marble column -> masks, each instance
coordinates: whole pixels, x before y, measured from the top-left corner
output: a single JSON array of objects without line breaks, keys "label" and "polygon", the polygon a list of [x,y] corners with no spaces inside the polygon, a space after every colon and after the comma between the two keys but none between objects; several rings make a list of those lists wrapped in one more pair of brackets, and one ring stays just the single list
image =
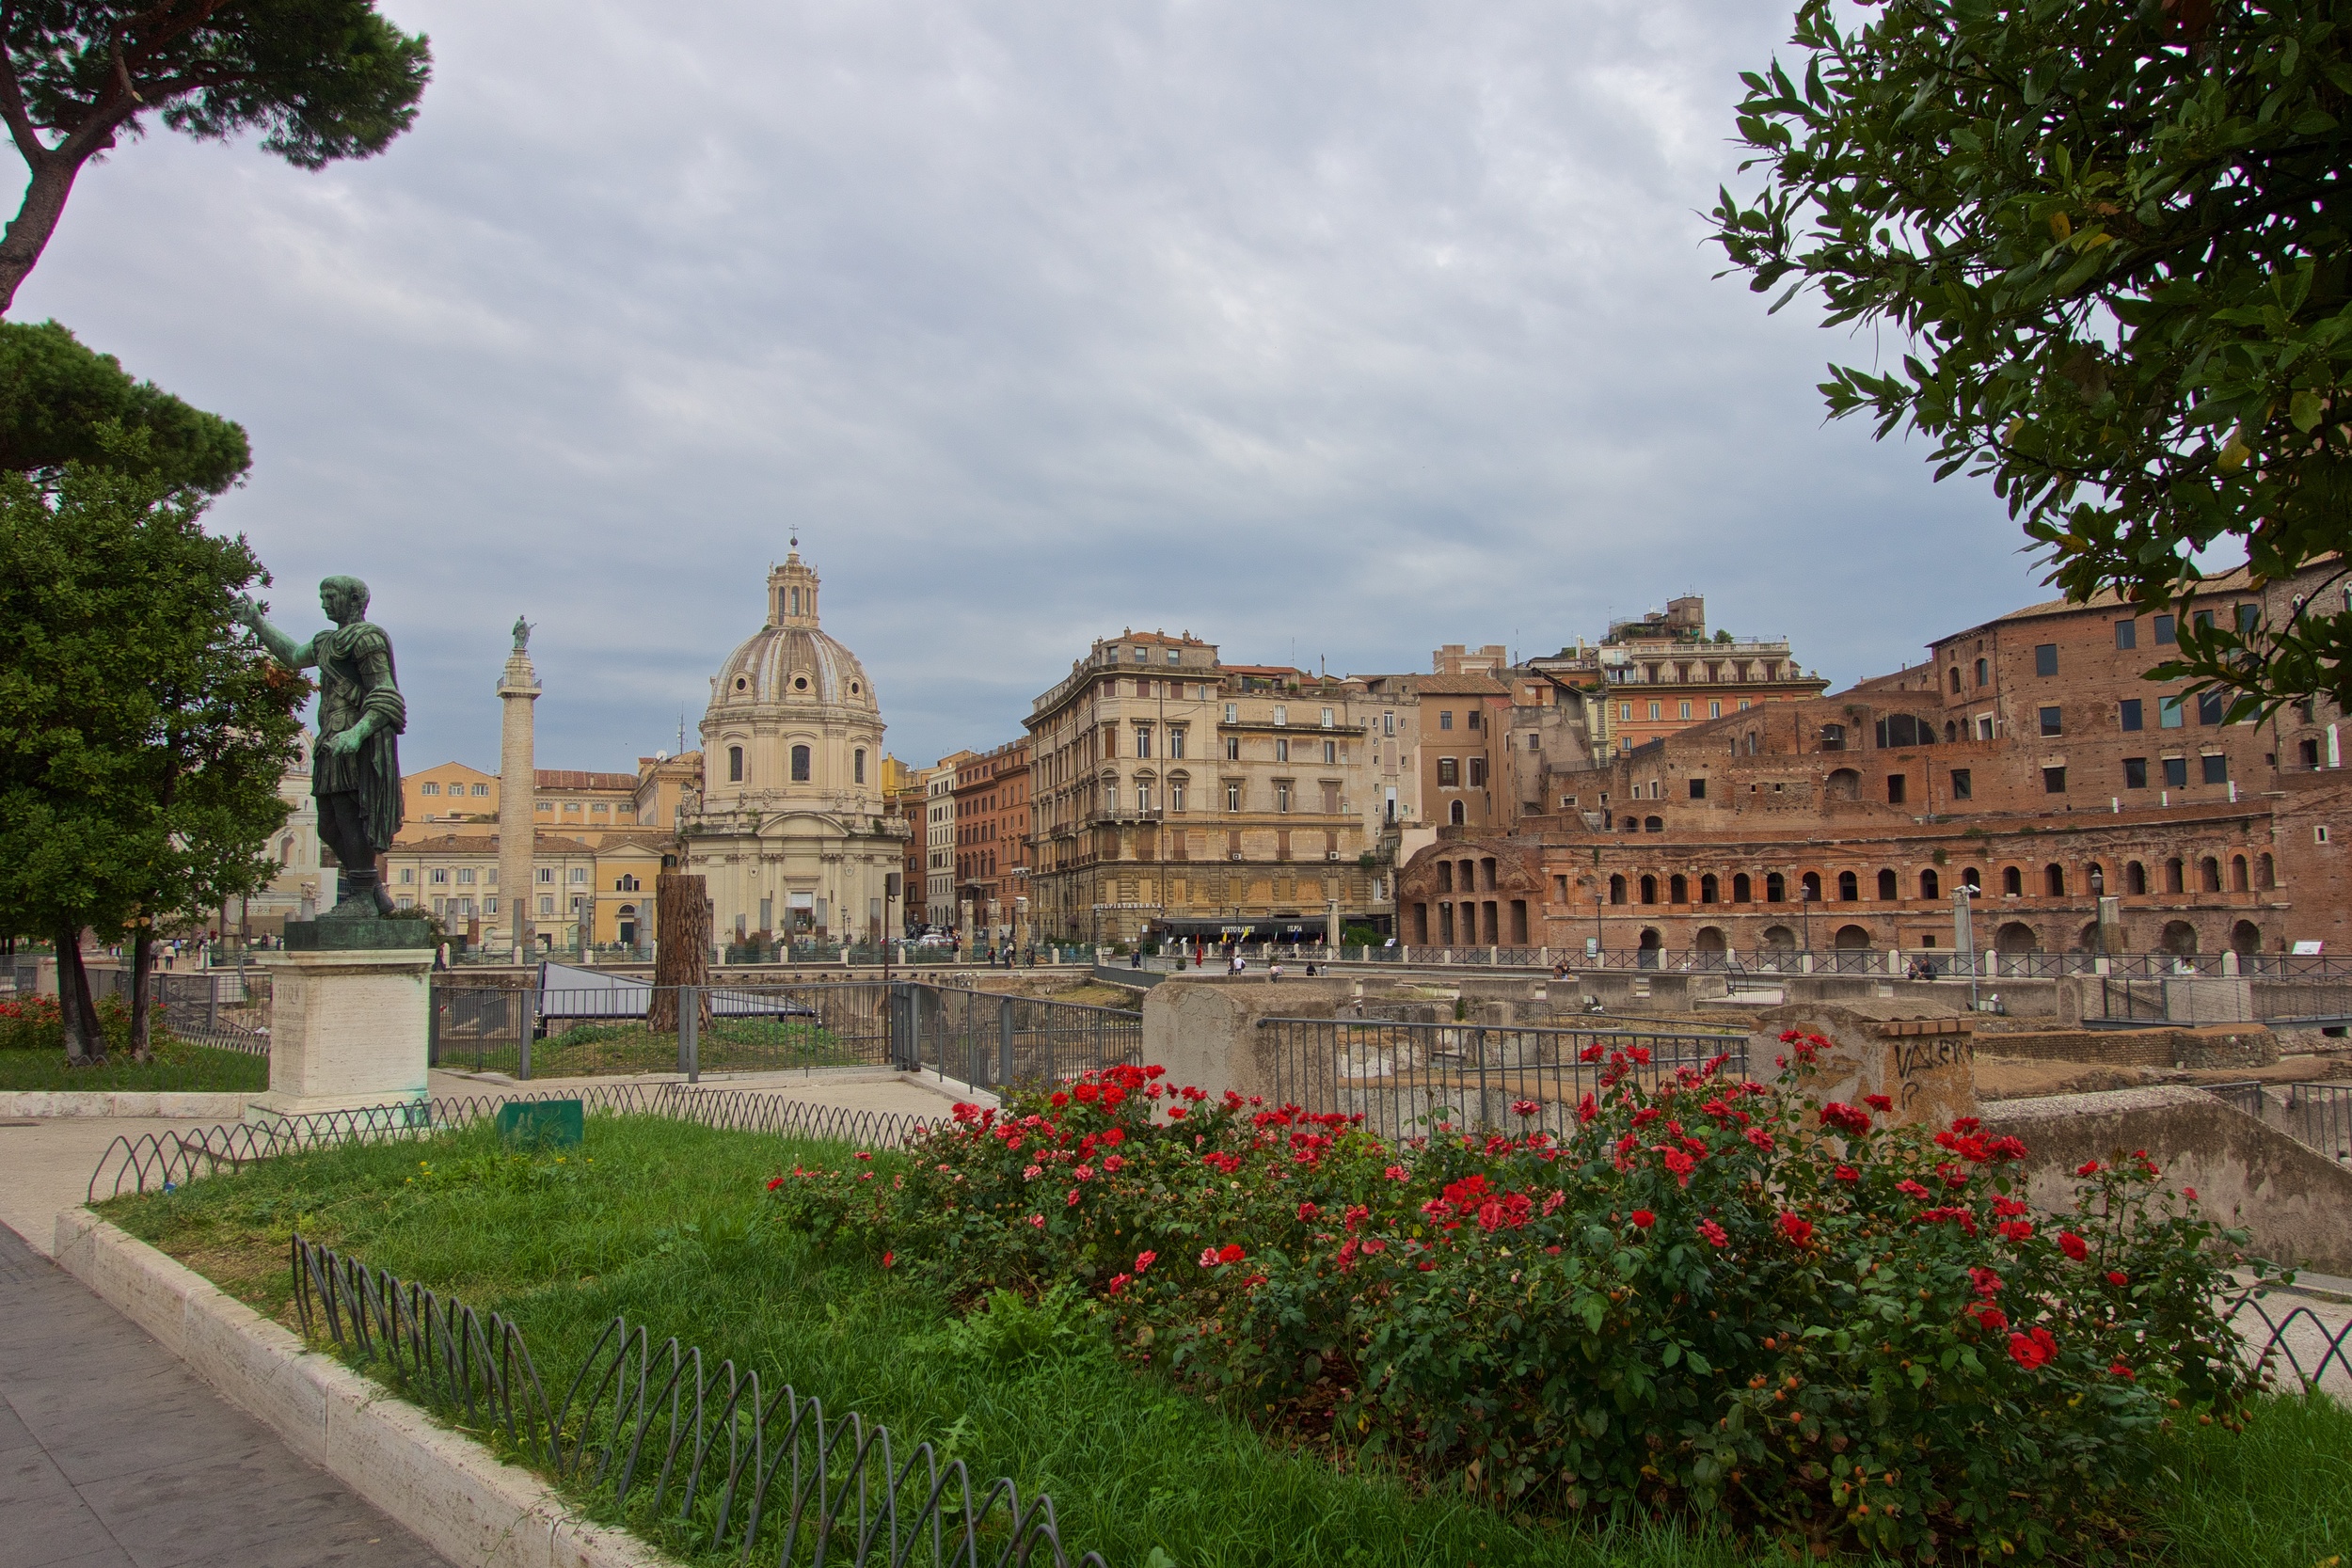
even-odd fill
[{"label": "marble column", "polygon": [[502,705],[499,871],[505,927],[510,934],[510,952],[519,961],[529,961],[536,947],[533,921],[535,820],[534,704],[542,692],[528,653],[518,648],[510,656],[498,687]]}]

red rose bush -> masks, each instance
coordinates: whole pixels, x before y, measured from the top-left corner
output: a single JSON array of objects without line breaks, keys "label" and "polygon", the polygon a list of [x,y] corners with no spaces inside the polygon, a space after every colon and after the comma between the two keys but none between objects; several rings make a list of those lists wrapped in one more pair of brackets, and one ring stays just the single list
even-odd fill
[{"label": "red rose bush", "polygon": [[1652,1070],[1638,1048],[1607,1054],[1598,1089],[1571,1107],[1517,1102],[1526,1132],[1469,1133],[1442,1123],[1396,1145],[1348,1117],[1168,1085],[1159,1067],[1118,1067],[989,1111],[968,1106],[901,1156],[861,1157],[846,1171],[798,1168],[772,1188],[787,1222],[926,1274],[961,1299],[1072,1283],[1092,1295],[1122,1348],[1330,1449],[1381,1455],[1519,1510],[1617,1516],[1671,1513],[1909,1556],[2037,1553],[2091,1544],[2149,1472],[2152,1433],[2185,1411],[2232,1419],[2249,1386],[2221,1301],[2235,1241],[2161,1184],[2145,1153],[2085,1166],[2063,1221],[2031,1212],[2018,1196],[2023,1147],[1964,1119],[1941,1132],[1886,1126],[1883,1098],[1856,1106],[1807,1100],[1797,1073],[1823,1041],[1789,1036],[1797,1061],[1768,1085],[1708,1067]]}]

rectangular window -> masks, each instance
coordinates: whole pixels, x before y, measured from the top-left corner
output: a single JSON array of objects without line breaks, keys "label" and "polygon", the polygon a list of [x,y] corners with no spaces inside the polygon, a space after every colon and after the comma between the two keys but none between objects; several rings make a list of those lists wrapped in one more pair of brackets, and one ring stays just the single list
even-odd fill
[{"label": "rectangular window", "polygon": [[2061,707],[2053,705],[2040,707],[2038,711],[2040,729],[2040,734],[2044,736],[2054,736],[2062,734],[2061,718]]},{"label": "rectangular window", "polygon": [[1459,760],[1453,757],[1442,757],[1438,760],[1438,781],[1440,787],[1459,787]]},{"label": "rectangular window", "polygon": [[1240,758],[1240,737],[1228,736],[1224,741],[1226,760],[1237,762]]},{"label": "rectangular window", "polygon": [[1701,800],[1707,799],[1707,780],[1703,777],[1692,777],[1687,782],[1689,800]]},{"label": "rectangular window", "polygon": [[2176,756],[2162,759],[2165,784],[2169,787],[2177,788],[2185,787],[2187,783],[2187,763],[2185,757]]},{"label": "rectangular window", "polygon": [[440,785],[435,782],[426,782],[421,787],[421,795],[428,797],[437,797],[440,793]]},{"label": "rectangular window", "polygon": [[1720,700],[1711,700],[1708,704],[1708,719],[1716,719],[1722,718],[1722,704]]},{"label": "rectangular window", "polygon": [[1383,713],[1383,727],[1382,732],[1384,736],[1393,736],[1396,732],[1396,717],[1393,711],[1388,711]]},{"label": "rectangular window", "polygon": [[1955,768],[1949,771],[1950,793],[1955,800],[1968,800],[1972,798],[1972,778],[1970,769]]},{"label": "rectangular window", "polygon": [[2184,708],[2184,699],[2176,696],[2167,696],[2159,699],[2159,720],[2160,729],[2183,728],[2185,722]]},{"label": "rectangular window", "polygon": [[2203,783],[2209,784],[2225,784],[2229,778],[2227,754],[2207,753],[2201,756],[2201,778]]},{"label": "rectangular window", "polygon": [[2195,628],[2200,631],[2211,631],[2215,622],[2215,612],[2210,610],[2201,610],[2193,612],[2192,622]]},{"label": "rectangular window", "polygon": [[542,915],[553,915],[555,900],[552,895],[541,895],[538,900],[539,907],[538,913]]},{"label": "rectangular window", "polygon": [[1229,703],[1224,705],[1224,722],[1230,724],[1238,723],[1238,704]]},{"label": "rectangular window", "polygon": [[1886,784],[1888,802],[1895,804],[1905,803],[1907,782],[1905,775],[1894,774],[1887,776]]},{"label": "rectangular window", "polygon": [[2137,647],[2137,624],[2135,619],[2119,619],[2113,623],[2114,629],[2115,646],[2118,650],[2131,650]]},{"label": "rectangular window", "polygon": [[1470,730],[1476,731],[1483,729],[1483,716],[1479,711],[1473,710],[1467,715],[1467,726]]},{"label": "rectangular window", "polygon": [[2157,645],[2169,645],[2177,643],[2175,616],[2169,614],[2158,614],[2153,617],[2153,642]]},{"label": "rectangular window", "polygon": [[2119,717],[2121,729],[2127,732],[2142,731],[2144,721],[2143,703],[2141,699],[2125,699],[2119,704]]},{"label": "rectangular window", "polygon": [[2042,772],[2045,793],[2058,794],[2066,792],[2066,769],[2062,767],[2056,768],[2042,768]]},{"label": "rectangular window", "polygon": [[1185,755],[1185,744],[1186,729],[1181,726],[1170,726],[1168,735],[1168,755],[1170,760],[1182,760]]},{"label": "rectangular window", "polygon": [[1980,740],[1990,740],[1994,738],[1995,721],[1993,715],[1979,715],[1976,720],[1976,729],[1977,738]]},{"label": "rectangular window", "polygon": [[2129,789],[2145,789],[2148,784],[2148,772],[2147,760],[2143,757],[2127,757],[2122,760],[2124,788]]},{"label": "rectangular window", "polygon": [[1749,700],[1745,699],[1740,699],[1738,704],[1738,710],[1742,712],[1750,710],[1751,704]]},{"label": "rectangular window", "polygon": [[1291,785],[1287,781],[1277,781],[1275,787],[1276,807],[1277,813],[1286,813],[1290,812]]},{"label": "rectangular window", "polygon": [[1648,705],[1648,718],[1652,721],[1657,721],[1661,718],[1662,704],[1658,701],[1650,701]]},{"label": "rectangular window", "polygon": [[1334,727],[1334,710],[1327,707],[1320,709],[1320,726],[1327,729]]},{"label": "rectangular window", "polygon": [[2036,675],[2049,676],[2058,674],[2058,649],[2055,643],[2036,645],[2034,652]]},{"label": "rectangular window", "polygon": [[474,867],[459,867],[456,873],[456,882],[461,885],[473,885],[476,880],[476,873]]},{"label": "rectangular window", "polygon": [[1133,754],[1138,758],[1149,758],[1152,754],[1152,731],[1150,726],[1140,725],[1135,727],[1135,750]]},{"label": "rectangular window", "polygon": [[1242,784],[1236,781],[1228,781],[1225,785],[1226,808],[1229,813],[1239,813],[1242,808]]},{"label": "rectangular window", "polygon": [[1631,702],[1620,703],[1619,718],[1621,721],[1630,721],[1633,716]]},{"label": "rectangular window", "polygon": [[1339,747],[1336,741],[1327,740],[1323,743],[1323,760],[1327,765],[1337,765],[1339,758]]},{"label": "rectangular window", "polygon": [[1688,721],[1692,716],[1692,709],[1691,701],[1684,700],[1678,704],[1678,718]]},{"label": "rectangular window", "polygon": [[1285,737],[1278,737],[1275,741],[1275,761],[1279,762],[1286,762],[1290,759],[1289,749],[1289,740]]},{"label": "rectangular window", "polygon": [[1486,782],[1486,759],[1482,755],[1469,758],[1469,785],[1473,788],[1484,787]]},{"label": "rectangular window", "polygon": [[1186,810],[1185,800],[1186,787],[1184,782],[1175,781],[1169,784],[1169,805],[1172,812],[1182,814]]},{"label": "rectangular window", "polygon": [[2234,606],[2236,629],[2241,638],[2250,637],[2259,624],[2261,610],[2258,604],[2247,603]]},{"label": "rectangular window", "polygon": [[1450,731],[1454,729],[1454,714],[1452,710],[1441,710],[1439,714],[1439,721],[1438,728],[1442,731]]},{"label": "rectangular window", "polygon": [[2218,691],[2207,690],[2197,694],[2198,721],[2200,725],[2220,725],[2224,721],[2227,705],[2225,695]]},{"label": "rectangular window", "polygon": [[1276,705],[1272,710],[1272,722],[1279,726],[1287,726],[1287,705]]}]

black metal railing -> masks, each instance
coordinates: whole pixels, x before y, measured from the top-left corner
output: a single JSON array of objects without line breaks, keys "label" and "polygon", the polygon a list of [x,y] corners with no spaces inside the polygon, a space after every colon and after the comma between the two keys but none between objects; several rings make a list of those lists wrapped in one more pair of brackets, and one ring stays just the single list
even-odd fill
[{"label": "black metal railing", "polygon": [[101,1157],[85,1192],[89,1202],[131,1192],[167,1191],[204,1176],[278,1156],[377,1138],[431,1136],[495,1115],[505,1105],[578,1098],[589,1113],[661,1116],[723,1131],[849,1143],[870,1148],[900,1148],[941,1119],[849,1109],[801,1102],[772,1092],[711,1090],[675,1082],[451,1097],[375,1107],[116,1137]]},{"label": "black metal railing", "polygon": [[[2282,1312],[2275,1311],[2271,1300],[2249,1297],[2234,1310],[2232,1322],[2250,1316],[2264,1325],[2259,1347],[2255,1336],[2245,1327],[2239,1329],[2249,1361],[2260,1370],[2289,1371],[2308,1392],[2331,1391],[2341,1397],[2352,1394],[2352,1316],[2332,1324],[2310,1305],[2296,1304]],[[2328,1383],[2331,1367],[2336,1380]]]},{"label": "black metal railing", "polygon": [[905,1070],[928,1071],[975,1086],[1036,1085],[1073,1078],[1083,1072],[1141,1061],[1142,1025],[1139,1012],[952,988],[900,984],[892,1026],[893,1064]]},{"label": "black metal railing", "polygon": [[2292,1083],[2285,1085],[2281,1110],[2285,1125],[2292,1135],[2321,1153],[2340,1161],[2352,1162],[2352,1085],[2337,1083]]},{"label": "black metal railing", "polygon": [[[1010,1478],[977,1487],[966,1466],[922,1442],[898,1464],[889,1431],[854,1412],[828,1418],[821,1402],[724,1360],[710,1368],[702,1351],[615,1316],[554,1400],[516,1323],[295,1236],[291,1259],[294,1303],[304,1337],[327,1340],[416,1402],[494,1437],[593,1507],[607,1508],[648,1536],[746,1563],[771,1551],[779,1568],[803,1562],[1011,1568],[1041,1562],[1069,1568],[1050,1497],[1036,1493],[1025,1504]],[[1101,1568],[1102,1558],[1089,1552],[1077,1560]]]},{"label": "black metal railing", "polygon": [[1392,1140],[1425,1134],[1440,1122],[1462,1128],[1573,1132],[1581,1098],[1597,1091],[1615,1052],[1642,1083],[1721,1059],[1724,1070],[1736,1080],[1746,1073],[1745,1035],[1594,1031],[1516,1025],[1268,1018],[1258,1023],[1257,1054],[1267,1101],[1300,1105],[1314,1113],[1363,1114],[1367,1128]]}]

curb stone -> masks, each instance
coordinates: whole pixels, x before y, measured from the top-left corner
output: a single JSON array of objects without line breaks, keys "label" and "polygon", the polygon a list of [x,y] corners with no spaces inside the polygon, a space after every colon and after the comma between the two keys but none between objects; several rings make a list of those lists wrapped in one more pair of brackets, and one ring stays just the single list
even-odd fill
[{"label": "curb stone", "polygon": [[437,1427],[425,1414],[271,1323],[190,1270],[82,1207],[56,1214],[54,1259],[230,1399],[275,1431],[297,1454],[332,1474],[452,1562],[466,1568],[676,1568],[675,1560],[625,1532],[584,1520],[536,1475],[495,1459],[468,1438]]},{"label": "curb stone", "polygon": [[235,1120],[242,1117],[247,1101],[257,1096],[239,1092],[87,1091],[15,1091],[0,1095],[0,1117],[42,1118],[123,1117],[188,1119],[208,1118]]}]

